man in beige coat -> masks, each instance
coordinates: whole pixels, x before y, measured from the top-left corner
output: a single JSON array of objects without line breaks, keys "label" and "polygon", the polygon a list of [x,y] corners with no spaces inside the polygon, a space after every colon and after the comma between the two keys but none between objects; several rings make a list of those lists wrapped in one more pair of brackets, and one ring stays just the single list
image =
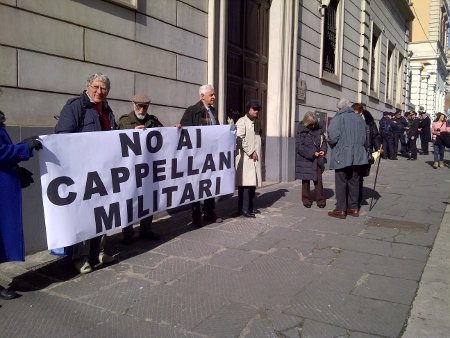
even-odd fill
[{"label": "man in beige coat", "polygon": [[246,115],[238,120],[236,124],[237,134],[236,165],[236,184],[238,187],[238,212],[245,217],[255,218],[255,214],[260,212],[258,209],[254,208],[253,201],[255,195],[256,187],[261,185],[262,181],[261,170],[261,137],[263,134],[262,124],[258,116],[261,109],[260,101],[256,100],[250,100],[246,106]]}]

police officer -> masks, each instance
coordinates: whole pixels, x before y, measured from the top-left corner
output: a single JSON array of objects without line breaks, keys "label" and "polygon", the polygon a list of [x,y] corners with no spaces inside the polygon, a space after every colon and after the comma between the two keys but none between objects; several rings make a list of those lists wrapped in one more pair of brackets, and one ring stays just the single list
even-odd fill
[{"label": "police officer", "polygon": [[383,117],[379,120],[380,131],[380,135],[381,135],[384,152],[381,158],[386,159],[397,160],[396,152],[395,154],[394,149],[394,130],[393,128],[395,124],[391,121],[392,113],[387,111],[383,113]]}]

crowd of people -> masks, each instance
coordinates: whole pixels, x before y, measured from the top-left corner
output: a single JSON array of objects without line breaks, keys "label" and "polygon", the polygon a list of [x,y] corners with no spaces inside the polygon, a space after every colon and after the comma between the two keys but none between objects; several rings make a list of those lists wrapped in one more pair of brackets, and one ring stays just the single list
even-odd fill
[{"label": "crowd of people", "polygon": [[304,116],[303,121],[298,124],[296,138],[296,179],[302,180],[302,202],[305,207],[310,208],[312,204],[310,193],[310,181],[314,182],[317,207],[323,208],[326,204],[323,192],[322,177],[328,146],[332,149],[329,168],[335,171],[335,182],[336,208],[328,213],[329,216],[344,219],[348,216],[358,217],[363,198],[363,181],[370,173],[371,166],[374,162],[374,153],[378,152],[384,160],[398,160],[398,156],[402,156],[412,161],[417,160],[418,151],[416,142],[420,139],[421,154],[429,155],[429,143],[432,142],[434,157],[433,169],[444,167],[444,161],[445,137],[449,139],[450,145],[450,129],[444,114],[438,113],[432,124],[427,112],[421,111],[418,118],[416,111],[407,112],[403,116],[399,109],[395,113],[385,112],[379,122],[379,128],[370,112],[364,108],[363,104],[357,103],[351,104],[347,99],[343,98],[337,102],[337,114],[331,119],[328,129],[327,137],[325,137],[325,126],[318,123],[318,119],[313,112],[307,112]]},{"label": "crowd of people", "polygon": [[[109,78],[101,73],[96,73],[87,79],[85,90],[77,97],[68,100],[62,109],[54,130],[55,134],[89,132],[103,132],[113,130],[133,129],[142,130],[163,126],[157,117],[148,113],[151,100],[146,94],[138,93],[131,100],[133,110],[117,119],[107,101],[111,86]],[[29,159],[34,154],[33,150],[42,149],[42,144],[36,135],[14,145],[5,130],[5,114],[0,111],[0,191],[9,195],[7,202],[0,205],[0,262],[21,261],[25,260],[25,252],[22,225],[21,195],[18,163]],[[241,216],[254,218],[259,211],[253,204],[256,187],[261,185],[261,147],[263,135],[263,129],[259,115],[262,106],[258,100],[250,100],[246,106],[246,113],[236,124],[237,137],[236,158],[236,184],[238,188],[238,211]],[[107,264],[113,262],[115,258],[105,253],[106,234],[75,244],[63,252],[70,254],[74,266],[79,273],[84,274],[92,272],[96,263]],[[204,85],[199,88],[200,101],[186,109],[179,123],[173,126],[179,129],[183,126],[213,126],[219,124],[218,115],[213,105],[215,100],[215,91],[212,85]],[[202,227],[204,222],[222,223],[222,219],[215,214],[215,198],[208,198],[203,201],[203,209],[199,201],[192,203],[192,226]],[[139,238],[146,240],[159,240],[160,236],[151,230],[153,215],[141,219],[139,227]],[[131,246],[135,232],[133,225],[122,228],[123,244]],[[17,297],[17,293],[0,287],[0,299],[11,299]]]},{"label": "crowd of people", "polygon": [[[430,118],[422,111],[419,119],[414,111],[402,116],[400,110],[393,114],[385,112],[379,123],[379,131],[372,115],[359,103],[351,104],[346,98],[338,100],[336,116],[331,119],[327,135],[324,127],[313,112],[307,112],[297,128],[296,141],[296,179],[302,180],[302,203],[307,209],[312,207],[310,180],[314,183],[316,204],[320,208],[327,206],[323,188],[322,177],[327,161],[327,151],[331,148],[329,168],[335,171],[336,207],[327,214],[335,218],[358,217],[362,199],[363,178],[369,174],[371,165],[374,161],[371,153],[378,151],[385,159],[396,160],[398,152],[410,160],[417,160],[417,140],[420,136],[422,153],[428,154],[429,142],[433,141],[434,159],[433,168],[443,167],[444,147],[439,141],[441,132],[450,130],[444,114],[438,114],[430,129]],[[87,79],[85,90],[77,97],[68,100],[62,109],[54,133],[102,132],[120,129],[132,129],[141,130],[163,126],[157,117],[148,113],[151,100],[146,94],[138,93],[131,98],[132,111],[123,115],[117,121],[107,100],[112,84],[107,76],[97,73]],[[21,143],[14,145],[5,130],[5,115],[0,111],[0,191],[7,192],[9,197],[0,206],[0,262],[25,260],[23,237],[19,162],[28,160],[42,145],[37,136],[24,139]],[[262,184],[261,165],[261,147],[264,134],[260,116],[262,107],[258,100],[250,100],[245,106],[245,115],[236,122],[236,184],[238,192],[237,212],[244,217],[254,218],[260,211],[254,206],[255,190]],[[214,104],[216,97],[214,88],[210,85],[204,85],[199,88],[200,100],[186,109],[179,123],[174,125],[177,129],[188,126],[212,126],[220,124]],[[90,273],[96,263],[107,264],[113,262],[115,258],[105,253],[106,235],[97,237],[74,244],[70,250],[73,264],[80,274]],[[199,201],[192,203],[192,226],[202,227],[204,222],[222,223],[223,219],[215,214],[215,198],[208,198],[203,201],[203,209]],[[159,240],[160,236],[151,230],[153,215],[140,220],[139,238],[146,240]],[[132,245],[135,231],[131,224],[122,230],[124,245]],[[11,299],[19,296],[14,292],[0,287],[0,299]]]}]

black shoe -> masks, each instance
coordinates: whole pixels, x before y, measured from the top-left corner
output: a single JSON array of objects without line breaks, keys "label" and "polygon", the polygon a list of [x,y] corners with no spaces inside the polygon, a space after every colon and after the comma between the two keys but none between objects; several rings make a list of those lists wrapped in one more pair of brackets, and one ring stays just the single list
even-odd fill
[{"label": "black shoe", "polygon": [[414,161],[417,159],[415,158],[411,158],[408,160]]},{"label": "black shoe", "polygon": [[311,204],[304,204],[304,207],[307,208],[311,208]]},{"label": "black shoe", "polygon": [[243,211],[242,215],[245,217],[250,218],[256,218],[255,214],[248,211]]},{"label": "black shoe", "polygon": [[151,231],[148,231],[144,233],[142,235],[142,232],[139,236],[140,239],[149,240],[160,240],[161,236],[160,235],[155,233]]},{"label": "black shoe", "polygon": [[390,158],[390,160],[398,160],[398,158],[397,157],[394,157]]},{"label": "black shoe", "polygon": [[125,245],[132,245],[133,242],[132,237],[124,237],[122,241],[122,244]]},{"label": "black shoe", "polygon": [[258,209],[254,208],[251,212],[251,213],[255,214],[259,214],[262,212]]},{"label": "black shoe", "polygon": [[0,290],[0,299],[7,300],[13,299],[21,296],[17,293],[13,291],[8,290],[3,288],[3,289]]},{"label": "black shoe", "polygon": [[320,208],[325,208],[326,206],[326,204],[318,204],[316,205]]}]

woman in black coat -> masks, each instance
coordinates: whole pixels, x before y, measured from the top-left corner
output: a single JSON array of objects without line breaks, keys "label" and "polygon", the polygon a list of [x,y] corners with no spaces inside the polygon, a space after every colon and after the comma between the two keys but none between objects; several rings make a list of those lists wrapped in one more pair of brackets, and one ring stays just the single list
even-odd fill
[{"label": "woman in black coat", "polygon": [[304,117],[303,121],[298,124],[296,139],[296,170],[295,179],[302,179],[302,202],[306,208],[310,208],[312,204],[310,193],[310,181],[314,181],[317,207],[322,208],[326,207],[326,202],[323,191],[322,174],[325,168],[326,159],[325,156],[328,148],[324,134],[324,130],[318,122],[316,115],[311,112],[307,112]]},{"label": "woman in black coat", "polygon": [[428,155],[429,153],[429,142],[431,142],[431,121],[426,112],[422,111],[420,114],[419,130],[420,134],[421,144],[422,154],[424,155]]},{"label": "woman in black coat", "polygon": [[[356,114],[360,115],[365,121],[366,125],[366,140],[365,145],[366,149],[370,154],[376,151],[380,151],[382,140],[380,135],[375,121],[373,117],[369,111],[363,109],[363,105],[359,103],[352,104],[352,107]],[[363,178],[369,176],[372,163],[369,156],[369,164],[363,165],[361,175],[360,174],[358,205],[360,208],[362,201]]]}]

